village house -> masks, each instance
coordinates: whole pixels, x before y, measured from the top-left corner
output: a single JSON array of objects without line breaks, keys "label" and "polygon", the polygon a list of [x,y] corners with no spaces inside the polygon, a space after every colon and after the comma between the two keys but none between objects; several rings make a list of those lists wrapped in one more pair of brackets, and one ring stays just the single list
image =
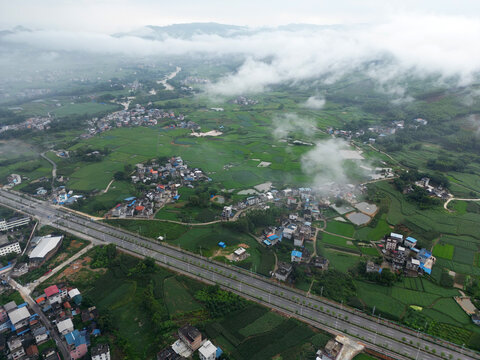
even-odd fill
[{"label": "village house", "polygon": [[189,350],[195,351],[201,346],[202,338],[202,336],[199,330],[194,327],[190,325],[186,325],[181,328],[178,331],[179,338],[191,349]]},{"label": "village house", "polygon": [[233,254],[233,260],[236,261],[241,261],[247,258],[248,254],[246,251],[246,249],[242,247],[241,247],[237,249],[236,249]]},{"label": "village house", "polygon": [[61,335],[66,335],[66,334],[71,332],[74,330],[74,326],[72,320],[69,318],[66,319],[61,321],[57,323],[57,327],[58,331]]},{"label": "village house", "polygon": [[322,256],[316,256],[316,257],[312,259],[312,265],[321,270],[328,270],[329,262],[330,261],[326,258]]},{"label": "village house", "polygon": [[87,354],[88,350],[88,346],[86,337],[84,331],[80,332],[79,330],[75,330],[65,335],[65,339],[67,343],[70,354],[71,359],[75,360],[79,359],[83,357]]},{"label": "village house", "polygon": [[13,360],[16,360],[21,358],[26,354],[20,337],[18,337],[14,336],[9,339],[7,343],[10,353],[11,356]]},{"label": "village house", "polygon": [[382,271],[382,269],[380,265],[378,265],[371,261],[368,261],[366,265],[366,272],[369,273],[374,273],[372,272],[381,273]]},{"label": "village house", "polygon": [[181,356],[175,352],[173,348],[170,346],[157,353],[157,360],[180,360],[181,358]]},{"label": "village house", "polygon": [[278,280],[282,281],[286,281],[292,272],[293,268],[291,264],[283,262],[279,262],[277,268],[277,269],[274,274],[274,277]]},{"label": "village house", "polygon": [[100,344],[91,348],[91,360],[110,360],[110,350],[108,345],[106,344]]},{"label": "village house", "polygon": [[207,340],[199,349],[199,354],[200,360],[215,360],[217,356],[217,347],[212,344],[210,340]]},{"label": "village house", "polygon": [[293,250],[291,253],[291,262],[294,263],[300,263],[302,260],[302,252],[301,252],[297,250]]}]

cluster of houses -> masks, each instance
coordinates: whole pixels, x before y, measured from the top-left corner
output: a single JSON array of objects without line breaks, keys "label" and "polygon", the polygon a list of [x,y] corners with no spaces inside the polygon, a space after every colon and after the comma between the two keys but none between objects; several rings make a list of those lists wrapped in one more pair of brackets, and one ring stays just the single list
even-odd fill
[{"label": "cluster of houses", "polygon": [[[431,274],[433,266],[436,261],[436,259],[431,252],[424,248],[420,249],[416,247],[418,241],[412,237],[404,237],[403,235],[392,232],[381,240],[377,245],[381,250],[384,259],[395,272],[403,272],[409,276],[416,276],[419,274]],[[367,262],[366,272],[382,272],[382,267],[371,262]]]},{"label": "cluster of houses", "polygon": [[210,82],[210,80],[205,78],[202,78],[194,76],[189,76],[182,80],[181,83],[183,85],[188,85],[205,84],[209,84]]},{"label": "cluster of houses", "polygon": [[140,164],[136,164],[135,174],[130,177],[134,184],[141,183],[152,186],[146,190],[141,198],[133,197],[129,197],[125,199],[109,212],[109,216],[124,218],[125,217],[149,217],[153,215],[156,209],[163,207],[167,203],[176,201],[181,197],[178,193],[178,189],[183,186],[193,188],[195,183],[202,181],[211,181],[201,169],[188,167],[180,156],[169,158],[164,165],[154,162],[148,165]]},{"label": "cluster of houses", "polygon": [[251,207],[256,206],[268,208],[267,203],[272,203],[276,206],[281,207],[287,205],[287,207],[293,210],[302,210],[305,221],[312,221],[317,220],[320,216],[320,208],[328,206],[325,200],[319,198],[317,194],[310,188],[304,188],[292,189],[288,188],[283,190],[279,190],[273,189],[267,192],[250,196],[243,200],[232,206],[225,206],[222,214],[225,219],[233,217],[236,212]]},{"label": "cluster of houses", "polygon": [[42,130],[49,129],[52,118],[50,117],[43,117],[35,116],[37,117],[32,117],[22,122],[17,124],[5,125],[0,127],[0,133],[7,131],[14,131],[26,129]]},{"label": "cluster of houses", "polygon": [[238,105],[245,106],[255,105],[258,104],[258,100],[253,99],[245,97],[246,96],[238,96],[238,97],[232,100],[231,102]]},{"label": "cluster of houses", "polygon": [[[38,268],[55,255],[60,248],[63,240],[63,236],[58,236],[46,235],[48,236],[37,237],[33,237],[30,242],[28,253],[29,263],[21,263],[9,262],[9,264],[0,268],[0,275],[10,271],[12,267],[14,267],[11,276],[14,277],[18,277],[26,273],[30,270]],[[18,241],[5,244],[0,247],[0,256],[4,256],[11,253],[20,254],[22,253],[21,247]]]},{"label": "cluster of houses", "polygon": [[[37,346],[47,341],[49,337],[49,333],[39,319],[38,314],[35,314],[28,306],[26,302],[18,305],[14,300],[3,305],[0,309],[0,350],[3,350],[12,360],[23,359],[28,359],[38,357],[38,348]],[[55,355],[49,359],[59,359]]]},{"label": "cluster of houses", "polygon": [[[75,360],[82,358],[87,355],[90,344],[91,337],[96,337],[102,334],[97,325],[96,320],[99,315],[95,307],[91,307],[87,309],[81,310],[80,307],[82,300],[82,296],[79,290],[75,288],[69,288],[62,286],[53,285],[46,288],[42,294],[35,299],[35,301],[53,328],[60,336],[64,342],[70,354],[71,359]],[[109,348],[105,344],[92,349],[92,359],[98,360],[110,358]],[[89,324],[84,329],[75,329],[73,321],[76,317],[80,319],[83,324]]]},{"label": "cluster of houses", "polygon": [[314,240],[315,232],[312,228],[312,224],[310,221],[306,221],[302,218],[295,214],[290,214],[287,219],[283,221],[281,226],[275,227],[269,227],[264,230],[263,239],[263,243],[268,247],[274,246],[279,242],[285,239],[292,241],[294,246],[300,248],[304,248],[305,241]]},{"label": "cluster of houses", "polygon": [[157,360],[177,360],[186,358],[190,358],[197,350],[200,360],[214,360],[219,358],[223,353],[222,349],[216,346],[209,340],[203,338],[201,332],[196,328],[188,324],[178,329],[178,339],[170,346],[164,349],[157,354]]},{"label": "cluster of houses", "polygon": [[[399,120],[397,121],[393,121],[388,125],[376,125],[369,127],[366,129],[361,129],[356,131],[337,129],[330,127],[326,129],[328,133],[337,137],[341,137],[350,140],[353,138],[363,136],[367,132],[374,134],[377,134],[379,138],[383,138],[389,136],[394,135],[397,131],[405,129],[405,120]],[[413,124],[408,125],[408,127],[416,129],[420,126],[426,126],[429,122],[426,120],[421,118],[417,118],[413,120]],[[369,142],[373,144],[377,140],[374,138],[369,138]]]},{"label": "cluster of houses", "polygon": [[83,138],[88,138],[96,134],[104,132],[116,127],[146,126],[157,125],[158,121],[164,119],[170,119],[180,123],[184,122],[185,117],[181,114],[176,115],[173,111],[166,111],[159,109],[147,109],[141,105],[137,104],[134,109],[117,111],[109,114],[102,118],[94,118],[88,121],[88,131],[80,136]]},{"label": "cluster of houses", "polygon": [[[443,188],[441,185],[435,186],[433,186],[430,182],[430,178],[426,177],[423,177],[422,179],[415,182],[414,185],[422,188],[426,190],[430,195],[435,196],[444,200],[449,199],[447,198],[453,197],[453,195],[449,193],[447,189]],[[411,186],[407,188],[405,192],[408,193],[413,191],[413,187]]]},{"label": "cluster of houses", "polygon": [[22,182],[22,178],[19,174],[15,174],[13,173],[7,176],[7,184],[4,186],[7,188],[13,188],[13,187],[21,184]]},{"label": "cluster of houses", "polygon": [[[55,189],[54,190],[51,198],[53,203],[59,205],[70,205],[74,204],[77,200],[83,198],[83,195],[74,195],[73,190],[67,190],[65,186],[61,185]],[[43,188],[39,188],[41,189],[37,189],[37,195],[42,195],[43,193],[47,191]]]},{"label": "cluster of houses", "polygon": [[[53,336],[52,331],[57,332],[65,343],[71,359],[80,359],[87,355],[91,336],[100,336],[100,331],[93,320],[95,316],[91,315],[96,309],[80,311],[79,306],[83,298],[78,289],[60,288],[54,285],[44,289],[44,293],[34,300],[44,316],[40,316],[35,310],[26,303],[18,304],[12,301],[0,307],[0,350],[4,350],[9,358],[14,360],[25,359],[37,359],[39,355],[38,347],[50,340]],[[92,359],[97,360],[110,360],[109,346],[102,345],[91,349]],[[83,322],[91,322],[87,329],[76,330],[72,320],[74,316],[81,316]],[[48,360],[57,360],[61,358],[54,348],[43,351],[43,359]],[[84,316],[85,312],[89,316]]]}]

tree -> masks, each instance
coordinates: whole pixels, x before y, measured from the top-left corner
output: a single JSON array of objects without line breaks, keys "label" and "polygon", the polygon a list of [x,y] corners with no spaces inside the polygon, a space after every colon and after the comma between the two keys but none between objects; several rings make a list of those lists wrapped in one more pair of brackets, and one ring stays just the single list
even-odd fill
[{"label": "tree", "polygon": [[440,285],[444,287],[453,287],[454,282],[454,278],[453,277],[449,275],[448,271],[445,269],[443,269],[442,272],[440,280]]},{"label": "tree", "polygon": [[118,181],[126,180],[127,176],[124,171],[118,171],[114,173],[114,179]]}]

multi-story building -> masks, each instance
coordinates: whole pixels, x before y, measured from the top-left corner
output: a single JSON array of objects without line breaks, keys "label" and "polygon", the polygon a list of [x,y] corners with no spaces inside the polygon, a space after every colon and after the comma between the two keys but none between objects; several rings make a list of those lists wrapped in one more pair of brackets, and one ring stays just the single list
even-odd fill
[{"label": "multi-story building", "polygon": [[178,334],[181,340],[193,351],[195,351],[201,346],[202,336],[199,330],[194,327],[190,325],[186,325],[179,329]]},{"label": "multi-story building", "polygon": [[9,254],[11,253],[15,253],[20,254],[21,252],[21,248],[19,242],[14,242],[10,243],[0,246],[0,256],[4,256]]}]

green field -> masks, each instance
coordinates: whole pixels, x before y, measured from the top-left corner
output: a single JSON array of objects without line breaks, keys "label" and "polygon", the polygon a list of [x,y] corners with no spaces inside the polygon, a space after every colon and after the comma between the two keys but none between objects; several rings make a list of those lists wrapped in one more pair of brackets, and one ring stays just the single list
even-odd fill
[{"label": "green field", "polygon": [[230,316],[224,321],[207,325],[206,331],[208,336],[218,343],[222,349],[231,350],[232,357],[237,360],[258,359],[268,359],[278,355],[286,359],[304,359],[314,355],[317,349],[324,346],[330,337],[317,332],[304,324],[292,319],[287,320],[272,312],[266,313],[264,309],[253,306]]},{"label": "green field", "polygon": [[[194,295],[200,290],[204,290],[206,285],[157,267],[154,271],[132,275],[132,270],[138,266],[139,260],[130,256],[117,254],[117,258],[105,273],[92,276],[87,282],[78,282],[74,283],[99,311],[100,317],[109,316],[109,330],[102,330],[114,354],[119,358],[150,359],[163,347],[175,340],[172,336],[177,329],[187,323],[197,326],[207,338],[219,346],[233,359],[259,359],[270,358],[278,354],[284,354],[284,358],[295,359],[308,358],[313,355],[317,349],[325,345],[330,336],[295,320],[286,318],[262,306],[246,302],[242,309],[222,317],[211,317],[203,303],[196,300]],[[169,312],[164,323],[165,329],[159,334],[157,320],[145,307],[145,295],[151,285],[158,307],[164,307]],[[302,357],[291,357],[290,352],[298,353]],[[268,346],[263,345],[268,337]]]},{"label": "green field", "polygon": [[114,219],[105,220],[106,223],[110,225],[123,228],[134,233],[137,233],[148,238],[156,239],[160,236],[165,237],[167,241],[173,241],[179,238],[188,231],[188,226],[159,221],[138,220]]},{"label": "green field", "polygon": [[179,282],[175,277],[169,277],[164,280],[163,289],[163,297],[165,300],[166,305],[170,314],[170,316],[174,316],[179,313],[186,313],[194,311],[201,310],[202,306],[193,298],[187,290],[184,284]]},{"label": "green field", "polygon": [[[219,224],[200,226],[189,226],[156,220],[140,220],[112,219],[104,221],[111,225],[121,227],[149,238],[156,239],[162,235],[168,243],[182,248],[188,251],[208,257],[215,257],[215,259],[223,262],[228,260],[223,256],[231,254],[241,244],[245,244],[249,255],[246,259],[240,262],[232,262],[232,264],[258,273],[264,275],[269,276],[273,268],[275,260],[272,250],[268,249],[261,245],[250,235],[232,230]],[[225,242],[227,247],[222,250],[217,244],[222,241]]]},{"label": "green field", "polygon": [[437,257],[439,257],[450,260],[453,258],[455,248],[453,245],[447,244],[436,244],[433,250],[433,255]]},{"label": "green field", "polygon": [[356,253],[358,253],[358,248],[353,244],[352,240],[350,240],[333,235],[325,233],[322,233],[322,243],[327,247],[331,247],[335,248],[342,249]]},{"label": "green field", "polygon": [[332,233],[348,237],[353,237],[355,230],[354,226],[351,224],[338,221],[328,221],[327,225],[325,230]]},{"label": "green field", "polygon": [[328,249],[328,248],[323,251],[323,255],[328,258],[330,262],[329,267],[346,273],[348,269],[356,266],[360,260],[360,256],[351,255],[347,253],[338,252],[333,249]]},{"label": "green field", "polygon": [[374,226],[369,225],[361,228],[356,231],[354,236],[357,240],[364,241],[377,241],[387,234],[392,231],[391,227],[388,224],[386,220],[387,214],[382,214]]}]

